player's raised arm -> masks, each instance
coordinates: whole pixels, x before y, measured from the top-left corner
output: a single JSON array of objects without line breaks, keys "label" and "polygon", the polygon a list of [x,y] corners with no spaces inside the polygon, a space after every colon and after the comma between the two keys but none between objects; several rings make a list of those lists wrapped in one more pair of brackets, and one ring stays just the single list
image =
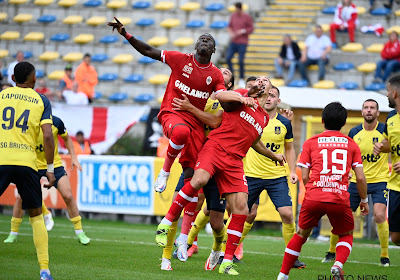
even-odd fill
[{"label": "player's raised arm", "polygon": [[367,183],[362,166],[358,167],[353,167],[354,172],[356,176],[356,183],[358,192],[361,198],[360,206],[361,214],[362,215],[367,215],[369,212],[368,198],[367,191]]},{"label": "player's raised arm", "polygon": [[266,147],[262,142],[259,137],[253,142],[252,147],[256,152],[269,158],[274,161],[279,163],[282,167],[286,161],[285,157],[281,154],[276,154]]},{"label": "player's raised arm", "polygon": [[161,61],[161,50],[155,48],[149,45],[142,41],[135,38],[134,36],[127,32],[125,28],[121,22],[115,17],[114,18],[116,22],[108,22],[107,25],[113,27],[112,32],[115,28],[139,53],[140,53],[145,56],[149,57],[153,59]]}]

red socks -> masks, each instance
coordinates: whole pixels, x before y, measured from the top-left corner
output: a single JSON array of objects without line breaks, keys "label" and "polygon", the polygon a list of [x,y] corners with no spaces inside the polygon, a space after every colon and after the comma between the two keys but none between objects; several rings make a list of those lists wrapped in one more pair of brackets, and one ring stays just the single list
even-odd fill
[{"label": "red socks", "polygon": [[239,244],[242,234],[245,221],[246,221],[247,215],[232,214],[230,223],[229,224],[227,231],[228,238],[227,240],[225,254],[224,259],[228,260],[232,260],[233,258],[234,253],[236,249]]},{"label": "red socks", "polygon": [[347,260],[347,259],[349,256],[352,249],[353,237],[352,235],[344,235],[346,236],[341,236],[340,235],[339,240],[336,246],[336,262],[340,262],[342,266]]},{"label": "red socks", "polygon": [[170,172],[171,167],[176,158],[184,147],[185,145],[188,141],[190,134],[190,129],[188,126],[184,125],[178,125],[173,129],[171,138],[170,138],[168,147],[167,151],[167,155],[163,166],[163,170],[166,172]]},{"label": "red socks", "polygon": [[184,213],[181,228],[181,233],[187,235],[189,235],[188,234],[193,223],[195,218],[195,210],[197,206],[198,199],[197,192],[195,196],[194,196],[192,201],[188,203],[184,209]]},{"label": "red socks", "polygon": [[293,266],[299,255],[303,244],[305,243],[307,239],[305,239],[300,236],[296,233],[292,238],[286,247],[284,256],[281,269],[280,272],[286,275],[288,275],[290,270]]},{"label": "red socks", "polygon": [[190,202],[192,201],[193,197],[197,195],[198,190],[197,190],[192,186],[190,182],[189,182],[184,185],[184,186],[179,192],[177,196],[173,202],[165,218],[170,221],[174,221],[179,217],[181,213],[183,208]]}]

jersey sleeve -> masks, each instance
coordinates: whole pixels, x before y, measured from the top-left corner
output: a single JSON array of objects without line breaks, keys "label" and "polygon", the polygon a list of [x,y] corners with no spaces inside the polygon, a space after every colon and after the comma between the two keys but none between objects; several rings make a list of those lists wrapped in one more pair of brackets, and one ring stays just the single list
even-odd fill
[{"label": "jersey sleeve", "polygon": [[53,123],[52,118],[52,110],[51,105],[48,99],[43,95],[39,94],[43,102],[44,106],[44,110],[42,115],[40,124],[42,125],[47,123],[51,124]]},{"label": "jersey sleeve", "polygon": [[363,167],[362,160],[361,152],[359,146],[353,141],[352,140],[351,145],[352,143],[351,148],[353,151],[352,167]]},{"label": "jersey sleeve", "polygon": [[310,168],[311,166],[311,149],[310,142],[308,139],[303,145],[303,149],[301,153],[300,158],[297,164],[299,167]]},{"label": "jersey sleeve", "polygon": [[62,137],[64,137],[68,135],[68,133],[62,120],[55,116],[53,116],[53,125],[57,128],[58,132],[58,136],[59,135]]},{"label": "jersey sleeve", "polygon": [[162,50],[161,53],[161,62],[162,62],[170,66],[175,62],[180,60],[182,56],[186,56],[187,55],[177,51],[170,51]]},{"label": "jersey sleeve", "polygon": [[288,119],[284,124],[286,128],[287,132],[285,136],[285,142],[293,142],[293,132],[291,123]]}]

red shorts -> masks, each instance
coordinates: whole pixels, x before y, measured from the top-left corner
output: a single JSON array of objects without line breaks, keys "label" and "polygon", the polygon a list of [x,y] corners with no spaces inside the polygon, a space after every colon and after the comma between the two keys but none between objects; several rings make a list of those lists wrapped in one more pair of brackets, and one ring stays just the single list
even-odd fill
[{"label": "red shorts", "polygon": [[204,169],[215,179],[220,195],[222,196],[226,193],[232,193],[243,192],[248,193],[248,187],[246,178],[244,174],[242,159],[237,158],[230,155],[223,150],[222,147],[212,140],[207,140],[198,156],[198,159],[196,165],[196,169]]},{"label": "red shorts", "polygon": [[332,233],[336,235],[340,235],[353,230],[354,228],[354,221],[352,211],[349,205],[341,204],[329,203],[305,199],[302,204],[299,216],[299,221],[298,226],[303,229],[307,229],[312,228],[317,226],[319,221],[323,215],[327,215],[333,228]]},{"label": "red shorts", "polygon": [[183,119],[182,117],[170,112],[166,111],[159,115],[159,120],[163,128],[164,134],[170,139],[172,135],[173,128],[177,125],[185,125],[189,128],[191,132],[188,141],[185,145],[181,152],[180,156],[179,161],[183,169],[188,167],[194,169],[197,158],[200,151],[205,141],[204,127],[199,125],[199,126],[195,128]]}]

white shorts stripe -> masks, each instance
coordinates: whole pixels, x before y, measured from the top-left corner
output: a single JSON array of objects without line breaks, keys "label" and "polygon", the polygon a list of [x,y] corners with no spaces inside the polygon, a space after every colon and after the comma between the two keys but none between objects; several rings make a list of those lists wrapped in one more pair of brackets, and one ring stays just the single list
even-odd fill
[{"label": "white shorts stripe", "polygon": [[190,202],[192,201],[193,197],[190,197],[185,194],[181,189],[178,194],[186,200]]},{"label": "white shorts stripe", "polygon": [[305,168],[309,168],[307,165],[299,162],[299,163],[296,164],[299,166]]},{"label": "white shorts stripe", "polygon": [[176,150],[180,150],[184,148],[185,144],[181,145],[178,145],[174,143],[170,140],[169,139],[169,143],[173,149],[174,148]]},{"label": "white shorts stripe", "polygon": [[336,246],[336,248],[340,246],[344,246],[348,248],[350,251],[351,253],[352,247],[349,243],[345,242],[341,241],[343,242],[338,242]]},{"label": "white shorts stripe", "polygon": [[242,233],[238,231],[229,229],[227,229],[227,234],[231,234],[237,236],[237,237],[241,237],[242,235]]},{"label": "white shorts stripe", "polygon": [[287,253],[298,257],[300,254],[301,253],[288,248],[286,248],[285,251]]}]

